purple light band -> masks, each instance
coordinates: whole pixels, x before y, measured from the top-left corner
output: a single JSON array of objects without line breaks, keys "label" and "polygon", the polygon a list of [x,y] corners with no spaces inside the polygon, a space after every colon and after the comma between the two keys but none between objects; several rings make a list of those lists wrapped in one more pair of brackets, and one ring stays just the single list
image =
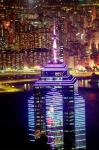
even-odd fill
[{"label": "purple light band", "polygon": [[42,71],[67,71],[63,68],[46,68]]},{"label": "purple light band", "polygon": [[63,63],[61,64],[58,63],[53,65],[52,63],[51,64],[47,64],[47,65],[43,67],[45,68],[50,67],[54,68],[52,67],[58,67],[60,68],[63,67],[61,68],[66,67],[67,69],[67,65]]}]

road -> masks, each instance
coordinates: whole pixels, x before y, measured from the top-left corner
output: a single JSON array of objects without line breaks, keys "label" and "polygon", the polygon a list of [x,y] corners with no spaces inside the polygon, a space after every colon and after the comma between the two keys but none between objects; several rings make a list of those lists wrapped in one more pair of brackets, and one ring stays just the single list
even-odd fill
[{"label": "road", "polygon": [[33,82],[37,81],[38,78],[32,79],[34,78],[30,79],[20,79],[12,80],[8,80],[0,81],[0,84],[9,84],[18,83],[22,83]]}]

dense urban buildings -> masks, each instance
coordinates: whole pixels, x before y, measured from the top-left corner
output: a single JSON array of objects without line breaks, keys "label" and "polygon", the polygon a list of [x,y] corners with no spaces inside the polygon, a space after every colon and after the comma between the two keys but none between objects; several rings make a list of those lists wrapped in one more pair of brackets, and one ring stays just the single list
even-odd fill
[{"label": "dense urban buildings", "polygon": [[[54,1],[34,1],[34,3],[31,1],[22,1],[22,3],[16,0],[12,1],[2,1],[0,3],[0,14],[1,18],[0,31],[0,55],[7,55],[4,53],[9,53],[9,60],[12,56],[14,60],[16,59],[12,52],[17,53],[22,53],[23,49],[26,51],[30,51],[27,49],[33,49],[37,48],[46,49],[52,49],[52,39],[51,39],[53,24],[53,18],[56,18],[57,28],[58,38],[59,36],[58,46],[60,50],[60,57],[61,61],[65,61],[71,70],[78,67],[76,66],[82,65],[87,68],[89,67],[93,68],[94,66],[98,69],[99,41],[98,35],[99,21],[99,7],[97,2],[94,2],[94,5],[90,5],[93,3],[90,1],[81,1],[86,4],[80,4],[80,0],[75,6],[76,1],[69,5],[68,1],[60,1],[61,5],[56,0],[53,5],[49,5]],[[21,62],[18,68],[22,68]],[[4,63],[8,63],[7,60],[6,58]],[[13,67],[9,62],[8,66]],[[5,64],[1,68],[5,68]],[[14,67],[17,65],[13,63]],[[20,54],[18,58],[20,60]],[[35,65],[41,65],[40,63]],[[72,59],[72,64],[70,63]],[[30,66],[28,63],[27,61],[28,66]],[[35,61],[34,59],[33,57],[33,61]],[[0,62],[2,62],[1,58]],[[43,53],[43,51],[40,52]],[[24,59],[23,62],[24,64]]]},{"label": "dense urban buildings", "polygon": [[45,64],[51,59],[51,51],[50,49],[42,48],[36,48],[34,49],[22,49],[21,51],[9,50],[5,50],[1,51],[0,56],[0,69],[3,70],[7,70],[9,68],[13,70],[14,69],[24,69],[24,67],[27,67],[32,69],[33,67],[38,66],[42,67]]}]

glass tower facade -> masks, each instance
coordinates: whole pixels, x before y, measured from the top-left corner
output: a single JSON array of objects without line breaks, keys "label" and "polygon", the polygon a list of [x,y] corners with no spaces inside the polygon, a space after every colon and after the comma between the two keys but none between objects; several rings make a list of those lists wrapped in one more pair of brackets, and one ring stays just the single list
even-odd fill
[{"label": "glass tower facade", "polygon": [[75,109],[75,139],[76,143],[75,143],[76,145],[76,149],[86,149],[86,136],[85,129],[86,131],[85,120],[85,100],[82,98],[84,97],[82,97],[77,93],[75,93],[75,107],[74,105]]},{"label": "glass tower facade", "polygon": [[62,149],[63,147],[63,98],[61,93],[60,92],[59,93],[57,89],[53,88],[46,94],[45,100],[46,98],[46,125],[47,129],[48,141],[49,143],[52,147],[52,149],[56,147]]},{"label": "glass tower facade", "polygon": [[[34,135],[37,128],[38,129],[42,132],[43,131],[45,131],[48,137],[48,143],[51,145],[52,149],[56,148],[59,150],[63,150],[61,149],[68,150],[73,150],[71,149],[77,150],[83,148],[84,150],[86,149],[86,145],[85,116],[85,101],[78,93],[78,85],[76,80],[73,76],[69,74],[67,66],[63,63],[59,62],[51,62],[45,66],[41,73],[41,77],[34,85],[34,91],[32,99],[29,100],[29,110],[28,108],[29,114],[29,130],[30,136],[29,136],[31,140],[35,139]],[[31,110],[32,107],[32,112]]]}]

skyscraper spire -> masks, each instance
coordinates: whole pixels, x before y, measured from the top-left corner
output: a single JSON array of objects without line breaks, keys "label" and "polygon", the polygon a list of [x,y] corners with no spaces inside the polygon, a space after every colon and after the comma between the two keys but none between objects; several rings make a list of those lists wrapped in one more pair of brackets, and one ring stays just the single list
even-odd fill
[{"label": "skyscraper spire", "polygon": [[53,34],[53,39],[52,37],[53,41],[53,58],[55,63],[57,63],[57,38],[58,40],[56,33],[56,31],[55,20],[54,21]]}]

